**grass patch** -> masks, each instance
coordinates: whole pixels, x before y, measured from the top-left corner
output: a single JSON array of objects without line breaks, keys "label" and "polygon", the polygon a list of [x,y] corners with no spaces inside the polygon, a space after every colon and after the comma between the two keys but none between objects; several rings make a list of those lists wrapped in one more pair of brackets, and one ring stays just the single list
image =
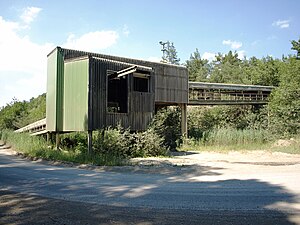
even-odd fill
[{"label": "grass patch", "polygon": [[223,128],[219,129],[215,129],[211,131],[204,133],[201,139],[190,139],[184,142],[182,149],[185,150],[190,150],[192,149],[197,150],[201,150],[212,151],[210,150],[219,151],[242,150],[259,150],[264,149],[269,146],[270,142],[268,138],[267,131],[263,130],[248,129],[242,130],[235,129],[229,128]]},{"label": "grass patch", "polygon": [[124,165],[124,159],[114,155],[104,154],[100,154],[98,153],[91,156],[87,153],[87,148],[81,144],[74,149],[69,149],[65,148],[62,150],[56,150],[49,146],[43,137],[31,136],[27,133],[16,133],[10,130],[2,130],[0,133],[0,140],[9,145],[15,150],[22,153],[27,156],[32,157],[42,158],[47,160],[62,161],[72,162],[76,163],[112,166]]},{"label": "grass patch", "polygon": [[41,158],[48,160],[61,161],[65,161],[84,164],[89,164],[111,166],[116,166],[125,165],[128,158],[137,157],[143,157],[167,155],[168,149],[163,146],[163,139],[156,134],[153,129],[149,129],[143,132],[137,133],[130,133],[129,129],[124,129],[120,127],[114,128],[108,127],[108,128],[94,132],[93,137],[93,155],[88,155],[87,136],[85,132],[77,132],[61,135],[61,150],[54,149],[54,146],[49,146],[44,138],[36,136],[31,136],[27,133],[16,133],[10,130],[4,130],[0,131],[0,140],[1,140],[12,146],[12,148],[22,153],[27,156]]},{"label": "grass patch", "polygon": [[180,149],[180,150],[185,151],[209,151],[227,153],[230,151],[249,151],[262,150],[274,152],[280,152],[292,154],[300,154],[300,136],[290,140],[279,140],[275,141],[270,135],[269,131],[265,130],[261,130],[249,129],[242,130],[226,128],[221,129],[216,129],[210,132],[205,133],[201,139],[188,139],[184,141]]}]

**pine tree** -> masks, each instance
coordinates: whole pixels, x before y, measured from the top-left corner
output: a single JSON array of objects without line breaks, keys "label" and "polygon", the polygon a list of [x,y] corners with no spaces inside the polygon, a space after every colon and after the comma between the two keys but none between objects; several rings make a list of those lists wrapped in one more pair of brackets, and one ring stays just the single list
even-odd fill
[{"label": "pine tree", "polygon": [[210,68],[209,61],[205,59],[202,59],[198,49],[196,47],[196,51],[192,54],[191,53],[190,59],[186,61],[186,66],[189,72],[189,80],[192,81],[207,81],[207,80],[209,76]]},{"label": "pine tree", "polygon": [[298,41],[293,40],[291,41],[292,47],[291,49],[297,51],[297,58],[300,59],[300,37]]}]

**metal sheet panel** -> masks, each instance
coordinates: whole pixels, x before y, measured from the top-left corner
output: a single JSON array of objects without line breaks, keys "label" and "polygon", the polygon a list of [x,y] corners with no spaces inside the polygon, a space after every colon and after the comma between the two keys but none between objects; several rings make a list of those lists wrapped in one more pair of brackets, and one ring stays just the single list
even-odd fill
[{"label": "metal sheet panel", "polygon": [[56,95],[57,87],[56,89],[57,77],[57,49],[50,54],[49,56],[48,54],[47,65],[47,82],[46,107],[46,127],[48,131],[56,131]]},{"label": "metal sheet panel", "polygon": [[59,48],[57,50],[57,70],[56,75],[57,73],[56,84],[56,130],[59,131],[63,131],[63,102],[64,82],[64,61],[63,50]]},{"label": "metal sheet panel", "polygon": [[47,101],[46,108],[46,126],[48,131],[62,131],[62,120],[63,112],[62,108],[63,98],[63,78],[64,72],[63,63],[63,53],[60,48],[56,48],[55,50],[51,52],[48,56],[47,65],[47,88],[46,103]]},{"label": "metal sheet panel", "polygon": [[63,106],[63,131],[88,131],[88,100],[89,62],[89,58],[80,60],[65,62],[64,67],[64,83]]}]

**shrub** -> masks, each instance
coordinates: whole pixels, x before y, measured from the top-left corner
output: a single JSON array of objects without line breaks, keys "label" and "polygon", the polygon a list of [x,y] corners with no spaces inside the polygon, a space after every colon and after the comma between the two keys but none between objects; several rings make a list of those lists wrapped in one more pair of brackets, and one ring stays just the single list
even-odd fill
[{"label": "shrub", "polygon": [[71,133],[62,135],[61,138],[61,145],[63,149],[75,150],[78,151],[87,152],[88,145],[87,140],[87,136],[86,132],[73,132]]},{"label": "shrub", "polygon": [[154,117],[149,127],[149,129],[151,129],[159,136],[163,139],[163,145],[167,148],[174,150],[182,142],[181,131],[181,123],[180,125],[181,117],[181,112],[179,107],[167,107],[158,111]]},{"label": "shrub", "polygon": [[108,128],[100,130],[96,132],[94,132],[93,139],[93,147],[96,154],[107,154],[112,155],[123,158],[126,158],[131,156],[130,149],[132,145],[133,137],[130,133],[129,130],[124,129],[119,126],[116,128],[108,127]]},{"label": "shrub", "polygon": [[93,146],[97,154],[102,154],[111,155],[123,158],[138,157],[155,156],[162,155],[166,155],[167,149],[162,145],[163,139],[156,134],[153,129],[149,129],[143,132],[135,133],[130,133],[129,129],[124,129],[119,126],[115,128],[111,127],[94,132],[94,137]]},{"label": "shrub", "polygon": [[157,156],[162,156],[167,155],[167,151],[168,152],[167,148],[163,146],[163,138],[158,135],[152,128],[149,129],[143,132],[137,133],[135,136],[135,142],[133,146],[134,157],[138,157]]}]

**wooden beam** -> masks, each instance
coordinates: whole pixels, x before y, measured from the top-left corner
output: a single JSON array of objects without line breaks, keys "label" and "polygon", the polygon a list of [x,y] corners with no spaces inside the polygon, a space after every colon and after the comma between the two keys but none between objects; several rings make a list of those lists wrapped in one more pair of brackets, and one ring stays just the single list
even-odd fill
[{"label": "wooden beam", "polygon": [[180,104],[181,110],[181,133],[183,137],[187,138],[188,131],[187,126],[187,104]]},{"label": "wooden beam", "polygon": [[55,144],[56,143],[55,145],[56,147],[55,146],[56,150],[59,150],[60,142],[60,136],[59,132],[56,132],[56,140]]},{"label": "wooden beam", "polygon": [[92,132],[90,129],[88,132],[88,154],[91,155],[93,154],[92,143]]}]

